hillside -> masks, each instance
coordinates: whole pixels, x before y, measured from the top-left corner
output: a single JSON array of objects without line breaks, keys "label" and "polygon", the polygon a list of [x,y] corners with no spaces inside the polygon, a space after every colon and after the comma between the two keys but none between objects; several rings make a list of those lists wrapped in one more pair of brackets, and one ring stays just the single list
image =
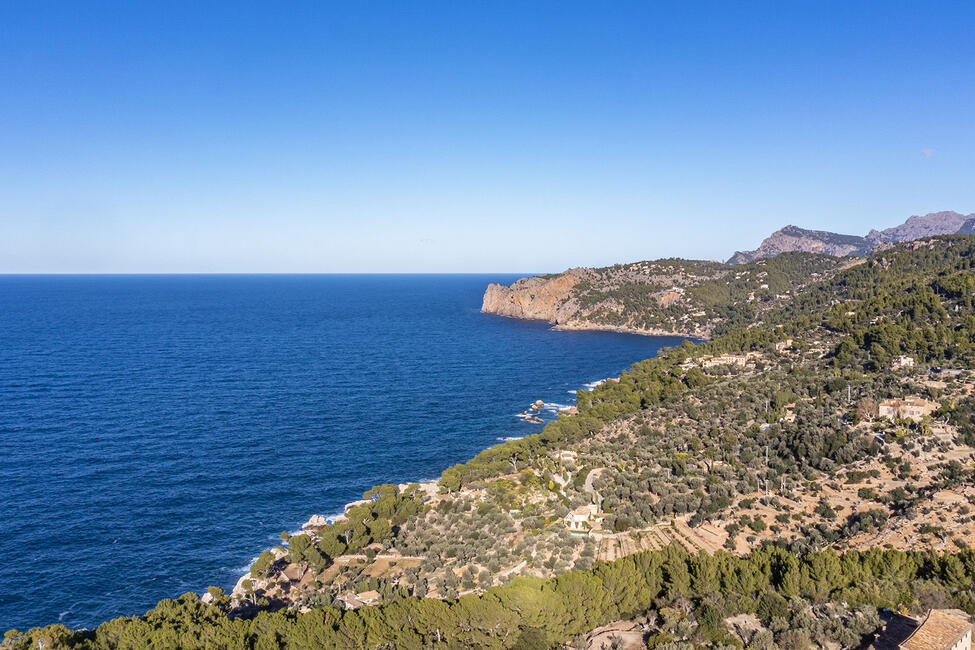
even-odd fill
[{"label": "hillside", "polygon": [[595,269],[576,268],[557,275],[523,278],[509,286],[492,284],[485,290],[482,312],[512,317],[546,320],[560,329],[606,329],[652,334],[671,334],[705,338],[754,321],[761,314],[782,304],[803,287],[822,280],[851,262],[824,255],[792,253],[746,265],[732,266],[715,262],[670,259],[642,262]]},{"label": "hillside", "polygon": [[[668,260],[571,274],[575,301],[593,291],[606,296],[638,277],[664,277],[684,289],[685,301],[710,299],[714,315],[730,309],[705,344],[686,343],[634,365],[621,376],[577,395],[578,414],[565,414],[539,434],[500,444],[444,471],[437,484],[375,487],[333,524],[314,518],[304,531],[262,555],[230,596],[213,587],[202,600],[193,593],[162,602],[145,616],[116,619],[88,632],[55,626],[9,635],[7,648],[80,647],[596,648],[595,640],[625,630],[642,647],[860,647],[882,628],[884,609],[922,613],[933,607],[975,611],[975,308],[975,236],[955,235],[895,244],[857,263],[796,252],[738,267]],[[656,315],[673,306],[644,300],[645,288],[616,312],[627,323],[646,323],[644,304]],[[736,298],[778,281],[790,292],[737,309]],[[526,295],[538,294],[556,276],[525,282]]]}]

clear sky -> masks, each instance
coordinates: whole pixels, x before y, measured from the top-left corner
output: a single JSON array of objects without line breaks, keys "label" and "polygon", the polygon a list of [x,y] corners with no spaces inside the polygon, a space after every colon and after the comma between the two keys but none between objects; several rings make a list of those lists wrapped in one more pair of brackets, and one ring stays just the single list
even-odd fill
[{"label": "clear sky", "polygon": [[186,2],[71,2],[5,2],[0,5],[0,272],[530,272],[670,256],[724,259],[786,224],[857,234],[902,222],[907,216],[939,210],[975,211],[975,2],[718,2],[628,3],[426,2],[264,3]]}]

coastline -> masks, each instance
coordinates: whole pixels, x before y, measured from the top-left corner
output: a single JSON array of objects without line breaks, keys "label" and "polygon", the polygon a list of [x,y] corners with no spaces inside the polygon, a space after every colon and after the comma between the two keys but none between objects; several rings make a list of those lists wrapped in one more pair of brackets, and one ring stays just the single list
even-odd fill
[{"label": "coastline", "polygon": [[[586,323],[566,323],[558,324],[548,319],[513,316],[482,310],[482,314],[520,320],[541,321],[550,325],[550,330],[559,331],[598,332],[679,338],[697,343],[709,340],[701,336],[690,333]],[[570,417],[578,413],[578,390],[590,390],[603,383],[620,380],[623,369],[616,374],[581,384],[577,389],[568,391],[573,395],[570,405],[535,400],[529,403],[529,408],[516,416],[524,422],[547,425],[565,416]],[[251,574],[251,568],[257,561],[253,560],[236,581],[229,595],[237,611],[247,610],[252,606],[247,603],[255,591],[272,587],[282,579],[279,574],[256,577]],[[330,524],[346,521],[349,510],[367,502],[364,498],[345,503],[341,512],[331,515],[312,514],[291,536],[306,534],[316,539],[321,529]],[[441,489],[440,482],[443,476],[443,471],[437,478],[396,485],[401,493],[412,485],[427,493],[427,501],[436,501]],[[271,553],[275,564],[289,555],[289,542],[284,537],[281,543],[261,551]],[[495,438],[497,443],[481,448],[478,452],[542,433],[536,431],[517,436]],[[343,554],[333,557],[333,563],[339,564],[360,556],[356,554]],[[546,420],[531,419],[531,414],[538,414],[545,410],[555,417]],[[642,357],[631,362],[635,363],[643,359],[659,356],[659,349],[650,357]],[[462,464],[473,459],[475,455],[458,462]],[[208,600],[213,598],[205,591],[202,597]]]},{"label": "coastline", "polygon": [[[254,590],[263,588],[275,581],[272,577],[259,578],[252,576],[250,570],[257,558],[255,556],[250,562],[227,594],[238,607],[245,608],[249,593]],[[317,531],[327,525],[347,520],[346,514],[351,508],[366,503],[366,499],[357,499],[344,504],[341,513],[327,515],[313,514],[295,531],[288,533],[289,536],[305,534],[316,535]],[[556,420],[562,416],[571,416],[577,413],[577,389],[571,391],[573,398],[571,405],[567,405],[537,400],[528,408],[537,413],[546,410],[556,416],[552,419],[544,420],[544,425]],[[402,492],[410,486],[416,486],[433,500],[439,492],[442,474],[437,478],[397,484],[397,488]],[[264,549],[260,553],[271,552],[275,563],[288,555],[288,541],[283,539],[281,543]],[[580,389],[589,389],[609,381],[619,381],[620,374],[601,378],[582,384]],[[526,433],[522,436],[506,438],[498,438],[495,444],[481,449],[481,451],[539,433]],[[646,332],[630,332],[613,329],[607,330],[615,333],[665,336]],[[208,603],[213,597],[208,591],[202,591],[201,598]],[[468,462],[473,456],[458,462]],[[338,555],[335,560],[342,557],[351,557],[346,555]],[[516,415],[525,422],[533,422]],[[532,406],[540,404],[540,407],[532,409]],[[540,319],[518,319],[522,320],[542,320]]]},{"label": "coastline", "polygon": [[599,332],[609,332],[623,334],[631,334],[643,336],[655,336],[678,337],[692,339],[703,342],[709,341],[711,337],[700,332],[672,331],[660,329],[649,329],[585,322],[566,322],[560,323],[547,318],[536,318],[524,316],[515,316],[482,309],[482,313],[491,316],[523,321],[541,322],[549,324],[551,330],[558,331]]},{"label": "coastline", "polygon": [[[360,499],[346,503],[343,507],[342,514],[327,515],[313,514],[295,531],[288,535],[312,534],[317,530],[329,524],[347,520],[345,514],[350,509],[365,502]],[[243,603],[248,593],[245,584],[249,580],[257,586],[262,582],[266,583],[270,580],[251,577],[250,568],[256,560],[255,558],[235,583],[228,594],[233,600],[239,603]],[[396,484],[401,492],[407,488],[414,485],[431,496],[438,491],[439,476],[437,479],[424,480],[411,483]],[[287,541],[282,540],[282,543],[262,550],[262,552],[270,552],[276,562],[287,555]],[[212,597],[208,591],[203,591],[200,598],[207,603]]]},{"label": "coastline", "polygon": [[558,331],[601,331],[625,334],[632,334],[644,336],[678,337],[703,341],[707,341],[711,338],[700,333],[686,332],[677,332],[658,329],[653,329],[633,328],[622,326],[605,325],[592,323],[579,324],[573,323],[566,323],[562,324],[553,324],[552,329]]},{"label": "coastline", "polygon": [[[619,381],[623,369],[616,374],[582,383],[579,388],[568,391],[574,396],[569,405],[539,400],[531,401],[527,410],[515,415],[524,422],[547,425],[565,416],[569,417],[578,413],[577,390],[591,390],[598,385],[611,381]],[[251,575],[251,567],[257,562],[255,557],[238,578],[228,593],[238,612],[250,609],[254,591],[271,588],[280,581],[282,573],[257,577]],[[550,321],[538,318],[525,318],[482,311],[482,314],[522,320],[543,321],[551,325],[550,330],[561,331],[597,331],[645,336],[663,336],[681,338],[699,342],[705,339],[689,334],[599,325],[555,325]],[[328,525],[348,520],[346,514],[352,508],[366,503],[365,498],[347,502],[340,511],[330,515],[313,514],[294,531],[287,534],[291,536],[307,534],[316,539],[321,529]],[[402,492],[413,485],[426,493],[428,501],[436,501],[440,493],[441,473],[437,478],[397,484],[397,488]],[[262,550],[260,554],[271,553],[275,564],[287,557],[289,553],[289,541],[285,537],[280,543]],[[478,452],[541,433],[539,430],[516,436],[496,438],[496,443],[481,448]],[[333,558],[334,563],[340,564],[360,555],[344,553]],[[525,414],[540,414],[543,410],[554,416],[543,420],[533,420]],[[207,601],[213,598],[207,591],[200,596]],[[464,463],[474,458],[475,454],[458,462]],[[642,360],[637,358],[632,363]],[[658,356],[659,351],[652,356]]]}]

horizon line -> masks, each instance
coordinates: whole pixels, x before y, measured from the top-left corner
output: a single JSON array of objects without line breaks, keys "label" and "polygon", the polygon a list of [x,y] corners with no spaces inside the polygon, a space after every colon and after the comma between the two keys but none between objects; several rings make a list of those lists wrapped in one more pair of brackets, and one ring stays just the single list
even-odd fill
[{"label": "horizon line", "polygon": [[171,272],[167,271],[153,272],[72,272],[0,272],[0,277],[6,277],[69,276],[73,277],[92,276],[251,276],[268,276],[337,275],[492,275],[500,274],[509,275],[542,275],[562,272],[530,272],[508,271],[421,271],[417,272],[407,271],[321,271],[201,271]]}]

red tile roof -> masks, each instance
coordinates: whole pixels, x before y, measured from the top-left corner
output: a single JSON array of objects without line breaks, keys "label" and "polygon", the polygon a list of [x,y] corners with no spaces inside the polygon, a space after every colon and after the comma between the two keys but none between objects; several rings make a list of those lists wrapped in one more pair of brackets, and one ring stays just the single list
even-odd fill
[{"label": "red tile roof", "polygon": [[908,650],[949,650],[966,633],[974,628],[971,620],[966,613],[959,610],[931,610],[928,615],[912,635],[901,644],[901,648]]}]

